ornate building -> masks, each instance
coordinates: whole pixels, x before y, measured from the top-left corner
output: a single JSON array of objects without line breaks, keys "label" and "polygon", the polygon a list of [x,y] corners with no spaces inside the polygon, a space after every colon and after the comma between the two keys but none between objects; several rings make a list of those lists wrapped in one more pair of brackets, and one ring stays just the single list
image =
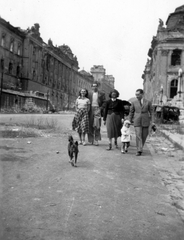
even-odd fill
[{"label": "ornate building", "polygon": [[167,105],[178,106],[182,110],[184,106],[184,90],[183,83],[184,61],[184,4],[183,6],[176,8],[174,12],[169,15],[165,25],[160,18],[156,36],[154,36],[151,43],[151,47],[148,52],[149,57],[146,64],[144,72],[142,76],[143,80],[144,90],[147,98],[153,101],[153,104],[162,105]]},{"label": "ornate building", "polygon": [[84,71],[79,71],[77,58],[72,52],[68,45],[57,46],[59,47],[54,46],[52,40],[49,38],[47,45],[40,36],[40,26],[36,23],[32,27],[25,30],[12,26],[10,23],[1,18],[0,19],[0,63],[1,85],[0,106],[0,110],[7,110],[18,109],[19,111],[24,110],[32,110],[36,109],[41,111],[50,109],[65,110],[73,109],[75,101],[81,88],[85,88],[90,90],[94,79],[93,75]]},{"label": "ornate building", "polygon": [[106,71],[104,67],[102,66],[104,65],[94,65],[91,69],[91,73],[93,76],[95,82],[96,80],[99,84],[99,89],[103,90],[105,92],[106,96],[107,100],[109,96],[109,94],[114,88],[114,84],[115,80],[113,76],[111,75],[106,75]]}]

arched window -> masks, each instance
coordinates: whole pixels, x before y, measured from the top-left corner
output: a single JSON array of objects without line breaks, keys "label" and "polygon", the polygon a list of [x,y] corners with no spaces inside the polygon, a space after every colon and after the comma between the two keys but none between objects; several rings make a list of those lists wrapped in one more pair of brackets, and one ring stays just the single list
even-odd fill
[{"label": "arched window", "polygon": [[21,55],[21,46],[22,45],[18,44],[17,53],[19,55]]},{"label": "arched window", "polygon": [[13,52],[14,50],[14,39],[12,37],[10,44],[10,51]]},{"label": "arched window", "polygon": [[171,81],[170,88],[170,98],[175,98],[173,97],[177,95],[177,89],[178,81],[179,80],[175,79]]}]

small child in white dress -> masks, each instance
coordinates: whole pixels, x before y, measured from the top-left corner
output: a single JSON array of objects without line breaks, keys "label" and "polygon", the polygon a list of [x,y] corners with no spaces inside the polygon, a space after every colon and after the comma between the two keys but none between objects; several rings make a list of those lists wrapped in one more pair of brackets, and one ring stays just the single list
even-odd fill
[{"label": "small child in white dress", "polygon": [[125,120],[123,124],[123,127],[121,129],[121,141],[122,145],[121,147],[121,151],[124,155],[125,152],[128,152],[128,148],[130,145],[131,136],[130,131],[130,126],[131,124],[129,120]]}]

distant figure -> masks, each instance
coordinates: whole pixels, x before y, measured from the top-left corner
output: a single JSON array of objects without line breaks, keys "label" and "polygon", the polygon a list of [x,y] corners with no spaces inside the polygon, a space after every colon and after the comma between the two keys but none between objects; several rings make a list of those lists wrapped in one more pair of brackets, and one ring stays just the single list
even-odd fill
[{"label": "distant figure", "polygon": [[101,118],[103,114],[103,112],[105,101],[105,93],[102,92],[98,90],[98,82],[94,82],[91,87],[92,87],[92,91],[88,93],[89,100],[90,98],[91,105],[89,113],[89,127],[88,142],[89,142],[97,146],[99,145],[99,141],[101,140],[101,132],[100,134],[101,126]]},{"label": "distant figure", "polygon": [[135,130],[136,138],[136,143],[137,151],[136,156],[140,156],[142,153],[144,144],[145,144],[149,131],[149,127],[151,123],[153,120],[153,110],[151,101],[148,100],[144,98],[143,99],[144,93],[142,89],[138,89],[135,94],[137,99],[133,101],[131,106],[130,108],[129,119],[131,123],[133,122]]}]

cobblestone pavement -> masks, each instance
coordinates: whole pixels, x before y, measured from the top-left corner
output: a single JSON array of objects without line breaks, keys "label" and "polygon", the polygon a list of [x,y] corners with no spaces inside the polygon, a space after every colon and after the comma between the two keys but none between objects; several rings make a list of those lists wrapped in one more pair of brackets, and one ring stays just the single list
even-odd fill
[{"label": "cobblestone pavement", "polygon": [[169,191],[171,197],[172,203],[177,209],[183,220],[184,222],[184,156],[182,147],[181,147],[173,141],[173,142],[166,137],[165,134],[163,136],[162,132],[158,131],[155,135],[150,136],[147,141],[147,144],[152,154],[155,164],[156,168],[159,170],[162,180],[163,184],[166,186]]}]

